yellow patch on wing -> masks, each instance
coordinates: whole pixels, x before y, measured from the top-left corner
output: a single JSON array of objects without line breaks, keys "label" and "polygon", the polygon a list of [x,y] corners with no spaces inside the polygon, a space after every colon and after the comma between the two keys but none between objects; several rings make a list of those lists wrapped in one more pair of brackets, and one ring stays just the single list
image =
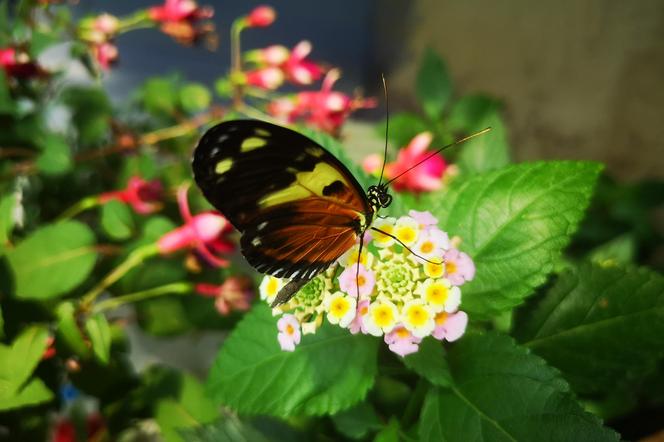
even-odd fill
[{"label": "yellow patch on wing", "polygon": [[228,171],[232,167],[233,161],[233,160],[229,158],[221,161],[216,164],[215,171],[216,173],[221,175]]},{"label": "yellow patch on wing", "polygon": [[313,146],[305,148],[305,152],[317,158],[318,158],[324,155],[324,151],[321,148]]},{"label": "yellow patch on wing", "polygon": [[247,152],[264,146],[268,143],[265,139],[257,137],[249,137],[242,142],[241,147],[241,152]]},{"label": "yellow patch on wing", "polygon": [[323,189],[335,181],[339,180],[347,186],[348,184],[343,176],[335,168],[325,162],[320,162],[315,165],[314,170],[310,171],[303,171],[295,173],[296,181],[285,188],[269,194],[262,198],[259,202],[260,207],[265,208],[308,197],[313,195],[318,196],[323,196]]}]

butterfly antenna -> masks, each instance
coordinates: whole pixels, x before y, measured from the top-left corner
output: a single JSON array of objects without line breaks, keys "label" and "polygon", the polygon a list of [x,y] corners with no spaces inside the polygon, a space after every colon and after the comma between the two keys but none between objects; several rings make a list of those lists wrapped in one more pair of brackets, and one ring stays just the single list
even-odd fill
[{"label": "butterfly antenna", "polygon": [[388,141],[389,127],[389,107],[388,94],[386,80],[384,74],[381,74],[382,81],[384,90],[385,102],[386,114],[385,137],[385,142],[383,162],[380,175],[378,186],[380,187],[381,185],[387,158]]},{"label": "butterfly antenna", "polygon": [[461,144],[471,139],[479,136],[484,134],[488,132],[493,128],[487,127],[477,132],[455,141],[454,142],[444,146],[433,152],[422,160],[417,163],[411,167],[401,173],[387,182],[386,185],[394,181],[400,177],[428,160],[442,151],[456,145]]}]

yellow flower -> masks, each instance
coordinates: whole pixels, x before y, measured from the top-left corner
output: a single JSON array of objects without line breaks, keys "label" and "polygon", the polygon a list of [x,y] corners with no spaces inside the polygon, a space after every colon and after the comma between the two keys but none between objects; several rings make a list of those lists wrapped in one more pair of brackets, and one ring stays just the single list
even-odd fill
[{"label": "yellow flower", "polygon": [[[388,217],[386,218],[377,218],[374,222],[372,226],[383,231],[390,234],[394,235],[396,218]],[[373,244],[378,247],[388,247],[392,246],[395,242],[394,238],[376,231],[372,231],[373,240]]]},{"label": "yellow flower", "polygon": [[425,275],[430,278],[439,278],[443,276],[445,272],[445,264],[440,264],[429,262],[425,262],[423,265]]},{"label": "yellow flower", "polygon": [[422,338],[432,333],[435,326],[434,319],[434,313],[429,306],[426,305],[423,300],[414,300],[408,302],[403,306],[401,314],[401,321],[406,329],[410,331],[414,336]]},{"label": "yellow flower", "polygon": [[405,216],[407,217],[401,217],[396,223],[394,232],[396,237],[407,246],[413,245],[418,239],[419,235],[419,223],[415,219]]},{"label": "yellow flower", "polygon": [[330,323],[338,325],[343,328],[347,327],[354,318],[356,313],[356,299],[346,295],[342,292],[338,291],[326,298],[325,303],[326,315]]},{"label": "yellow flower", "polygon": [[449,280],[443,278],[439,279],[428,279],[421,284],[416,291],[421,297],[431,308],[433,312],[437,313],[441,311],[451,312],[456,311],[460,303],[460,290],[457,286],[452,286]]},{"label": "yellow flower", "polygon": [[370,305],[365,317],[363,319],[367,331],[374,336],[379,336],[384,333],[388,333],[393,329],[397,322],[398,318],[398,310],[395,304],[388,300],[380,300],[374,302]]}]

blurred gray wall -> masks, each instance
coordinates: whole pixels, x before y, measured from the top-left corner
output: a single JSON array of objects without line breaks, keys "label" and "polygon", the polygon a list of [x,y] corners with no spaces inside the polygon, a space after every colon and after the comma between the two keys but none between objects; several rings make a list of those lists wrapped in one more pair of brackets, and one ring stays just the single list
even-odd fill
[{"label": "blurred gray wall", "polygon": [[503,100],[511,139],[518,160],[566,158],[599,160],[607,163],[612,174],[624,179],[664,176],[664,0],[574,0],[552,1],[510,0],[503,1],[481,0],[419,0],[411,2],[391,0],[381,3],[380,40],[389,42],[395,50],[381,52],[379,63],[390,66],[392,95],[403,104],[412,106],[412,89],[418,58],[428,44],[444,56],[461,93],[486,92]]}]

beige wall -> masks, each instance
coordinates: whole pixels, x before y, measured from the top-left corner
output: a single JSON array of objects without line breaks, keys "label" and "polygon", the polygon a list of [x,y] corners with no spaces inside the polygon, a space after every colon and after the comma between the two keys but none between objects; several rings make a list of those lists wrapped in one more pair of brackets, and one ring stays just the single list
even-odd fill
[{"label": "beige wall", "polygon": [[410,2],[391,0],[377,3],[383,9],[378,24],[377,46],[389,42],[379,53],[379,62],[386,66],[391,77],[391,95],[404,106],[412,105],[413,83],[418,60],[423,49],[429,44],[445,58],[460,93],[486,92],[503,100],[511,140],[518,160],[565,158],[599,160],[607,163],[614,176],[629,180],[647,177],[664,177],[664,0],[576,0],[554,1],[515,0],[419,0]]}]

